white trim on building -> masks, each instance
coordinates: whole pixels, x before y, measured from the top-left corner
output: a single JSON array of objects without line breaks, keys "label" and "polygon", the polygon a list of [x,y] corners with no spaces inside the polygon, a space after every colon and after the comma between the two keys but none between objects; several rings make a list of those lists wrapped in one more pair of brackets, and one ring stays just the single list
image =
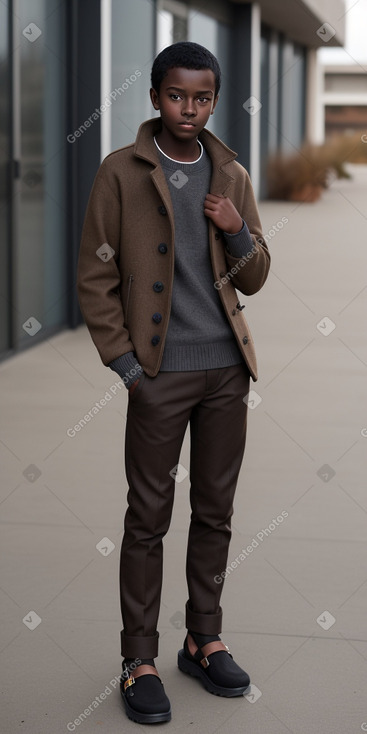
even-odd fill
[{"label": "white trim on building", "polygon": [[[111,70],[112,56],[110,51],[111,47],[112,13],[112,0],[101,0],[101,55],[100,59],[101,73],[101,105],[108,96],[111,91],[111,78],[112,80]],[[112,111],[111,106],[108,106],[101,116],[101,161],[111,152],[112,122]]]}]

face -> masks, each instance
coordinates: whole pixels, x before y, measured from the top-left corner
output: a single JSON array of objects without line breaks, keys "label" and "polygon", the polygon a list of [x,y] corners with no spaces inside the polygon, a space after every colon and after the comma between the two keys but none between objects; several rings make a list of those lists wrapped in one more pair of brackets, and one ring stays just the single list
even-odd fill
[{"label": "face", "polygon": [[180,67],[170,69],[161,83],[159,94],[154,90],[150,90],[151,99],[155,110],[160,110],[162,122],[162,127],[169,136],[181,141],[189,140],[197,137],[206,124],[210,116],[214,111],[219,95],[215,96],[215,75],[211,69],[193,70]]}]

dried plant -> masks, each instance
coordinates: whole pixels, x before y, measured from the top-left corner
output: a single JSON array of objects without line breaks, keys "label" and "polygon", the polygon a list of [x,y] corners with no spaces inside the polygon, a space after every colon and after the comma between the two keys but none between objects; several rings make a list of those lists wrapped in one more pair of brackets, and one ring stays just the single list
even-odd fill
[{"label": "dried plant", "polygon": [[268,197],[272,199],[314,201],[321,195],[323,189],[327,188],[335,178],[351,178],[350,174],[345,167],[345,162],[362,163],[367,163],[367,136],[358,134],[352,135],[341,135],[335,136],[321,146],[305,142],[299,151],[291,154],[276,153],[269,157],[267,171]]}]

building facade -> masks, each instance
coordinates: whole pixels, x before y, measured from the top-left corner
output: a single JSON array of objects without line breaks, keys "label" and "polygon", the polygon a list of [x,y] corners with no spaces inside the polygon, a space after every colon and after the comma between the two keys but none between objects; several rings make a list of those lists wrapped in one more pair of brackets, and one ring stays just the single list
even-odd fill
[{"label": "building facade", "polygon": [[340,65],[326,65],[321,67],[322,81],[321,106],[321,120],[322,132],[327,140],[338,134],[345,134],[350,135],[354,133],[366,134],[367,130],[367,72],[361,64],[349,64]]},{"label": "building facade", "polygon": [[264,169],[268,153],[277,149],[290,150],[315,134],[315,87],[317,79],[316,49],[324,44],[341,45],[344,37],[343,0],[289,0],[249,2],[222,0],[44,0],[9,0],[0,3],[1,124],[0,129],[0,240],[1,254],[0,285],[0,358],[6,358],[65,328],[73,328],[82,323],[75,287],[77,257],[84,212],[95,173],[102,159],[111,151],[134,141],[139,123],[155,114],[149,99],[150,72],[153,59],[162,48],[178,40],[193,40],[207,47],[218,57],[224,77],[218,105],[208,127],[238,153],[238,160],[249,170],[257,196],[265,198]]}]

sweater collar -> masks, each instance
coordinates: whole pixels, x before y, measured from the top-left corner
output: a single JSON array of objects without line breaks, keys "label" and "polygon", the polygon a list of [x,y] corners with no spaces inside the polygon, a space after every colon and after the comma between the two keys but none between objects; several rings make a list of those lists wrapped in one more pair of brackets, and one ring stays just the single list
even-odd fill
[{"label": "sweater collar", "polygon": [[[159,165],[159,158],[157,149],[153,139],[154,135],[158,133],[161,129],[161,120],[159,116],[148,120],[142,123],[139,128],[134,146],[134,154],[138,157],[142,158],[157,166]],[[236,158],[238,154],[226,145],[210,131],[205,128],[201,132],[198,137],[206,149],[212,160],[220,169],[222,165],[228,163]]]}]

